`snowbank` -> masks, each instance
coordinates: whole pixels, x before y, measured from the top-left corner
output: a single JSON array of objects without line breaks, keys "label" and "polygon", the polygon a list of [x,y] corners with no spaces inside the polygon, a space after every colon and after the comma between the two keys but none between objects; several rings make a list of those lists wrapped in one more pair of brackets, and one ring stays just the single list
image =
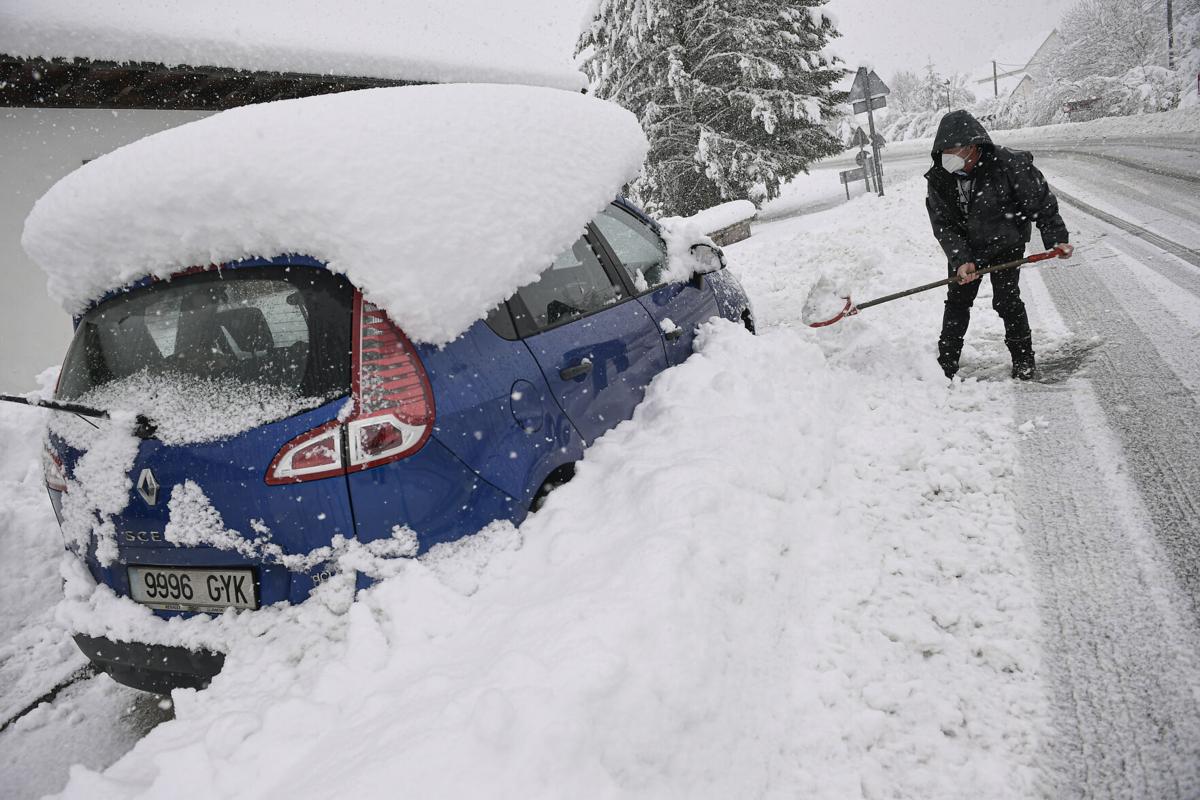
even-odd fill
[{"label": "snowbank", "polygon": [[[1064,123],[1023,128],[988,128],[994,139],[999,142],[1020,141],[1068,140],[1075,142],[1085,142],[1115,137],[1191,137],[1200,142],[1200,106],[1193,105],[1164,112],[1104,118],[1082,122]],[[901,154],[913,152],[929,152],[937,126],[945,112],[924,112],[924,115],[906,115],[898,119],[911,121],[920,117],[920,135],[915,134],[919,127],[914,127],[907,138],[890,145],[886,152]]]},{"label": "snowbank", "polygon": [[710,234],[736,223],[752,219],[756,215],[758,210],[753,203],[747,200],[735,200],[701,211],[687,219],[706,234]]},{"label": "snowbank", "polygon": [[[795,324],[800,303],[826,272],[865,297],[940,276],[944,259],[927,233],[921,181],[914,179],[839,207],[810,231],[811,218],[768,225],[728,252],[759,306],[761,337],[724,321],[703,327],[694,357],[656,378],[636,414],[590,447],[575,477],[517,530],[505,524],[410,561],[348,608],[334,601],[332,580],[302,607],[223,617],[207,626],[230,652],[225,669],[205,692],[176,691],[176,720],[161,725],[105,773],[74,769],[66,798],[334,796],[525,797],[807,797],[1025,798],[1038,795],[1038,750],[1048,718],[1039,667],[1038,622],[1012,502],[1016,431],[1007,383],[945,383],[931,355],[942,299],[931,294],[876,309],[821,332]],[[63,618],[135,605],[88,589],[77,568],[69,577]],[[998,320],[980,313],[969,358],[1004,358]],[[131,627],[200,636],[202,620],[170,625],[141,609]],[[866,231],[860,220],[868,214],[880,224]]]},{"label": "snowbank", "polygon": [[13,56],[179,64],[253,70],[370,77],[427,82],[484,82],[537,84],[572,90],[582,89],[586,79],[570,63],[578,21],[573,9],[566,13],[552,0],[523,0],[519,7],[482,0],[459,0],[451,4],[422,0],[366,0],[334,5],[313,0],[257,0],[253,3],[220,0],[198,3],[151,0],[135,3],[87,0],[7,0],[0,9],[0,52]]},{"label": "snowbank", "polygon": [[295,253],[311,255],[346,273],[416,341],[447,343],[521,285],[533,280],[640,168],[647,144],[634,116],[614,104],[561,90],[497,85],[445,85],[366,90],[237,108],[142,139],[93,161],[60,181],[35,205],[26,222],[22,245],[49,275],[49,292],[73,314],[110,289],[150,274],[164,277],[189,266]]}]

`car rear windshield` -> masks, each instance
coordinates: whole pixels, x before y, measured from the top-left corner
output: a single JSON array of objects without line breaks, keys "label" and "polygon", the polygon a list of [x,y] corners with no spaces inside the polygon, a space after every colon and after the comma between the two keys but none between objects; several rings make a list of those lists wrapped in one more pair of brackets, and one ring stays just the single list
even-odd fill
[{"label": "car rear windshield", "polygon": [[84,313],[63,365],[58,397],[73,400],[107,385],[130,378],[163,380],[200,378],[208,385],[236,387],[249,385],[294,398],[333,398],[349,392],[353,288],[344,278],[318,267],[249,267],[201,272],[177,277],[113,297]]}]

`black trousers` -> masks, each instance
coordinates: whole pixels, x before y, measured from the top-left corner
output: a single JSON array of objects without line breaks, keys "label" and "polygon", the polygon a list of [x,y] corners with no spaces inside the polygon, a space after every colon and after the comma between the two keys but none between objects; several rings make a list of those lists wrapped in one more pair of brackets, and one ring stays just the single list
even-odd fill
[{"label": "black trousers", "polygon": [[[1014,361],[1031,359],[1033,355],[1031,332],[1025,307],[1020,295],[1019,283],[1020,269],[1009,269],[988,274],[993,290],[993,307],[1003,321],[1005,328],[1005,340]],[[939,344],[939,361],[944,367],[957,365],[970,319],[971,308],[979,290],[980,279],[964,285],[949,283]],[[997,258],[993,263],[998,264],[1020,259],[1024,254],[1023,248]],[[990,265],[981,263],[976,266],[981,269]],[[951,277],[956,274],[956,270],[950,270]]]}]

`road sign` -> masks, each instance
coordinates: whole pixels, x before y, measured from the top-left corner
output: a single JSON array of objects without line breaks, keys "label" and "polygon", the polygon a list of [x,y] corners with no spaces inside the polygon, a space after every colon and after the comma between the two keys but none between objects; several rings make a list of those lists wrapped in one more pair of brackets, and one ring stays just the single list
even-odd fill
[{"label": "road sign", "polygon": [[[883,97],[876,97],[869,100],[854,101],[852,105],[854,114],[858,114],[866,112],[869,110],[877,110],[886,107],[886,99]],[[870,107],[868,108],[868,102]]]},{"label": "road sign", "polygon": [[886,96],[891,91],[874,72],[864,67],[859,67],[848,98],[852,105],[854,114],[867,112],[870,137],[867,142],[871,145],[873,154],[872,163],[866,167],[873,170],[878,195],[883,196],[882,172],[879,148],[883,145],[883,139],[876,133],[872,111],[886,106]]},{"label": "road sign", "polygon": [[865,151],[861,150],[856,154],[855,159],[856,163],[860,168],[864,163],[867,157]]},{"label": "road sign", "polygon": [[869,71],[864,67],[860,67],[857,73],[849,95],[848,100],[853,103],[883,97],[890,93],[890,88],[886,86],[873,70]]},{"label": "road sign", "polygon": [[875,133],[871,138],[870,144],[874,147],[882,148],[886,144],[886,140],[880,133]]},{"label": "road sign", "polygon": [[868,182],[869,189],[869,183],[867,169],[861,167],[856,169],[843,171],[839,171],[840,181],[844,185],[846,192],[847,200],[850,200],[849,187],[849,183],[862,180]]},{"label": "road sign", "polygon": [[866,180],[866,170],[859,168],[858,169],[848,170],[839,172],[840,179],[843,184],[855,181]]},{"label": "road sign", "polygon": [[854,132],[851,137],[849,144],[850,147],[860,147],[860,148],[868,146],[870,143],[866,133],[860,125]]}]

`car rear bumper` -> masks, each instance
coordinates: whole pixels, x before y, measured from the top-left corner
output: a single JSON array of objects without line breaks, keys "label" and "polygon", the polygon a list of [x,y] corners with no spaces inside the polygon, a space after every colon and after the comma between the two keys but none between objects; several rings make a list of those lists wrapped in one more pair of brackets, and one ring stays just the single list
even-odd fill
[{"label": "car rear bumper", "polygon": [[87,658],[100,670],[108,674],[118,682],[136,689],[166,695],[174,688],[203,688],[223,668],[224,654],[210,651],[194,651],[181,647],[148,644],[135,642],[117,642],[104,638],[75,634],[74,639]]}]

